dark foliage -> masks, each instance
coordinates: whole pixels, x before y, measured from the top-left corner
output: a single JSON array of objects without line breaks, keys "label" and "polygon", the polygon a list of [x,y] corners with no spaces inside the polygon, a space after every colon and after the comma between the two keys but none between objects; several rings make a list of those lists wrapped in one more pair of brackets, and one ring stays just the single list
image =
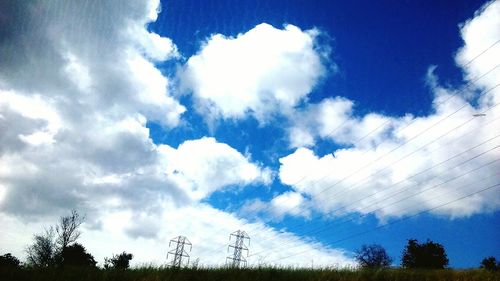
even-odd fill
[{"label": "dark foliage", "polygon": [[355,259],[359,264],[362,268],[376,268],[389,267],[392,261],[392,260],[388,255],[385,249],[381,246],[376,244],[370,245],[363,245],[356,253]]},{"label": "dark foliage", "polygon": [[74,244],[81,234],[81,233],[78,229],[84,220],[74,209],[69,216],[60,217],[59,225],[52,226],[43,233],[34,235],[33,239],[33,243],[26,248],[27,256],[28,254],[27,263],[29,266],[41,268],[53,266],[58,266],[63,264],[63,259],[62,254],[66,248],[70,247],[73,242]]},{"label": "dark foliage", "polygon": [[500,267],[500,263],[498,262],[497,261],[495,257],[490,256],[490,257],[485,258],[481,261],[480,266],[480,268],[485,269],[489,271],[497,271]]},{"label": "dark foliage", "polygon": [[54,231],[52,227],[45,230],[45,232],[41,234],[35,234],[33,238],[33,244],[29,245],[26,249],[27,257],[27,265],[35,267],[46,267],[53,266],[55,263],[57,252],[57,248],[54,239]]},{"label": "dark foliage", "polygon": [[117,269],[128,269],[130,261],[133,257],[133,255],[129,253],[123,252],[121,254],[117,255],[113,255],[113,257],[111,258],[105,258],[105,262],[104,267],[107,269],[112,269],[110,268]]},{"label": "dark foliage", "polygon": [[447,267],[449,261],[445,252],[444,248],[441,244],[433,242],[429,240],[425,243],[419,244],[416,239],[410,239],[403,252],[402,261],[402,267],[414,269],[414,268],[437,269],[443,269]]},{"label": "dark foliage", "polygon": [[9,253],[0,256],[0,267],[13,267],[15,268],[20,266],[20,261],[14,256],[13,256]]},{"label": "dark foliage", "polygon": [[70,245],[63,249],[61,253],[62,266],[92,267],[96,267],[96,262],[94,258],[91,254],[87,253],[85,248],[80,244],[77,243]]}]

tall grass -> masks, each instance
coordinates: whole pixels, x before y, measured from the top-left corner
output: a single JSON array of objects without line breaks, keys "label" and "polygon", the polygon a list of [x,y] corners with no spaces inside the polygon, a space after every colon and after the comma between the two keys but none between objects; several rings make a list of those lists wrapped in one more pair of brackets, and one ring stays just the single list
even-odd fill
[{"label": "tall grass", "polygon": [[264,281],[268,280],[278,281],[282,280],[299,281],[307,280],[316,281],[380,281],[384,280],[397,281],[429,281],[433,280],[444,281],[462,281],[475,280],[500,281],[500,272],[490,272],[482,270],[415,270],[393,269],[369,270],[335,269],[307,269],[268,267],[262,267],[242,269],[232,268],[189,268],[179,269],[151,267],[143,267],[126,270],[108,270],[96,268],[32,269],[28,268],[14,269],[0,269],[0,280],[11,281],[126,281],[194,280],[213,281],[235,280],[242,281],[259,280]]}]

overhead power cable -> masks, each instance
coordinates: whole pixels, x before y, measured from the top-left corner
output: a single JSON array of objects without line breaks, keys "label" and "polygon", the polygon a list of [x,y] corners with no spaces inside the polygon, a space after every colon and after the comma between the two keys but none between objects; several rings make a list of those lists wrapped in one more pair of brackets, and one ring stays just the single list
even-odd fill
[{"label": "overhead power cable", "polygon": [[[405,141],[389,151],[368,163],[357,169],[352,172],[338,181],[322,190],[318,193],[323,193],[332,188],[343,182],[368,167],[384,158],[388,155],[399,149],[405,145],[409,143],[438,125],[452,116],[456,114],[468,106],[469,104],[465,102],[463,105],[451,113],[440,119],[436,122]],[[485,95],[500,86],[500,83],[482,92],[478,97],[478,98]],[[474,82],[483,77],[498,67],[500,63],[493,68],[473,81],[469,82],[469,84]],[[419,119],[415,118],[400,130],[401,132]],[[307,176],[305,176],[299,180],[299,181],[289,185],[295,185],[301,182],[307,178]],[[481,115],[499,105],[495,104],[495,105],[490,107],[486,110],[481,113]],[[456,96],[456,94],[450,96],[440,103],[443,103]],[[477,117],[473,116],[471,118],[462,124],[463,125],[470,122]],[[331,174],[327,174],[315,182],[323,180]],[[266,206],[267,211],[271,211],[272,205],[270,204]],[[288,212],[298,207],[296,205],[289,210],[285,212]]]},{"label": "overhead power cable", "polygon": [[[494,67],[488,71],[479,76],[474,79],[469,81],[462,90],[459,91],[436,103],[434,106],[438,106],[446,102],[452,98],[457,96],[468,88],[473,84],[487,75],[496,69],[500,64],[499,64]],[[491,49],[500,42],[500,40],[498,40],[466,63],[464,66],[468,65]],[[368,133],[357,141],[358,142],[362,140],[386,125],[391,119],[387,120],[387,121]],[[326,138],[334,134],[340,128],[348,123],[349,119],[347,119],[328,134],[322,137]],[[412,121],[405,125],[405,126],[399,130],[403,131],[416,121],[419,118],[413,118]],[[293,184],[290,184],[293,186],[304,180],[307,176],[304,177],[304,178]],[[466,102],[458,111],[464,108],[467,104]],[[500,85],[496,85],[495,87],[487,91],[488,92]],[[484,91],[480,96],[487,94]],[[446,119],[455,113],[452,113],[451,115],[444,118]],[[268,208],[272,207],[268,205]],[[441,120],[437,122],[441,122]],[[246,223],[247,225],[250,223]]]},{"label": "overhead power cable", "polygon": [[[471,122],[476,117],[472,117],[463,123],[454,128],[446,133],[444,134],[447,134],[461,127],[467,123]],[[377,161],[388,154],[405,144],[401,144],[403,145],[400,145],[394,149],[383,155],[374,161]],[[424,131],[428,131],[431,127],[437,126],[435,125],[443,120],[443,119],[441,119],[435,123],[430,127],[429,127],[418,134],[422,134]],[[448,118],[459,111],[465,107],[466,106],[462,106],[462,107],[448,115],[444,118]],[[499,86],[500,86],[500,84],[497,84],[496,86],[482,93],[481,95],[483,95],[491,91]],[[487,112],[495,107],[499,105],[500,104],[495,104],[486,110],[482,112],[483,114]],[[431,141],[431,142],[426,144],[426,145],[419,148],[420,149],[421,149],[427,145],[435,141]],[[295,206],[291,208],[287,212],[296,208],[298,206]],[[443,135],[442,135],[437,138],[442,138]],[[324,189],[320,192],[323,192],[327,189]],[[415,136],[412,138],[410,139],[415,139]],[[327,187],[331,189],[332,186]],[[340,182],[338,182],[334,184],[338,184]],[[404,158],[408,156],[410,155],[403,157]],[[398,160],[399,161],[402,159]]]},{"label": "overhead power cable", "polygon": [[[351,202],[328,212],[329,213],[333,214],[355,204],[375,196],[383,192],[387,192],[389,189],[432,170],[450,161],[471,151],[500,137],[500,134],[473,146],[440,162],[426,168],[401,180],[373,193],[369,195]],[[450,167],[450,169],[455,169],[495,149],[499,147],[500,145],[497,146],[482,152],[466,160],[461,162],[453,167]],[[288,228],[295,231],[299,230],[301,226],[304,226],[308,224],[306,221],[301,223]],[[390,195],[399,194],[409,189],[406,188]],[[427,180],[431,180],[439,176],[435,175]]]},{"label": "overhead power cable", "polygon": [[[360,171],[364,169],[395,151],[416,138],[418,136],[429,130],[434,127],[445,119],[451,117],[466,106],[462,106],[462,107],[443,118],[439,120],[429,127],[420,132],[405,142],[397,146],[379,157],[356,170],[347,176],[324,188],[317,193],[313,196],[317,196],[336,186],[340,183],[351,177]],[[455,131],[469,123],[477,117],[472,116],[472,117],[455,127],[422,146],[418,148],[412,152],[402,157],[396,161],[381,170],[376,172],[375,174],[380,173],[381,171],[391,167],[395,164],[402,160],[407,158],[412,155],[440,139],[454,131]],[[300,207],[301,206],[294,206],[282,211],[285,213],[292,211]],[[481,112],[484,114],[499,105],[498,103]],[[496,86],[482,93],[483,95],[487,93],[500,86],[498,83]],[[333,197],[339,195],[345,190],[342,190],[328,196]],[[369,175],[363,179],[363,181],[371,177],[373,175]],[[268,205],[267,209],[271,210],[272,205]],[[324,178],[314,182],[316,183],[324,179]]]},{"label": "overhead power cable", "polygon": [[[463,67],[465,67],[467,66],[474,61],[479,57],[495,46],[497,44],[500,42],[500,39],[499,39],[480,53],[467,62]],[[492,1],[488,6],[492,4],[492,3],[496,1]]]},{"label": "overhead power cable", "polygon": [[[436,103],[434,106],[437,107],[447,102],[451,99],[458,96],[458,94],[462,93],[472,85],[498,68],[500,64],[497,64],[486,72],[478,76],[467,83],[461,90],[454,94],[450,95],[446,98]],[[390,118],[356,141],[351,143],[356,146],[359,142],[380,129],[392,121]],[[348,123],[349,119],[347,119],[340,125],[333,130],[322,138],[326,138],[333,135],[337,130]],[[399,131],[402,132],[416,122],[419,118],[414,118],[402,127]],[[307,174],[297,181],[288,185],[292,186],[296,185],[300,183],[307,178]],[[320,179],[321,180],[329,176],[329,173]],[[379,146],[386,141],[383,141],[377,145]],[[363,155],[368,152],[366,150]]]},{"label": "overhead power cable", "polygon": [[[422,211],[415,214],[404,217],[387,223],[365,231],[357,233],[335,241],[331,243],[329,243],[330,245],[337,244],[344,241],[378,230],[410,219],[418,216],[449,205],[470,197],[483,192],[499,187],[500,183],[492,185],[461,197],[436,206]],[[303,251],[286,256],[282,257],[278,259],[271,261],[271,263],[280,260],[286,259],[295,256],[300,255],[315,249],[310,249]]]},{"label": "overhead power cable", "polygon": [[[335,230],[339,230],[338,225],[344,225],[349,222],[353,222],[373,214],[373,212],[378,211],[378,209],[372,211],[354,216],[348,220],[341,221],[340,223],[332,222],[310,230],[300,234],[303,236],[307,235],[308,236],[320,233],[329,230],[331,230],[333,226],[335,226]],[[301,245],[297,245],[291,247],[287,246],[297,241],[290,241],[292,242],[283,243],[276,247],[253,253],[250,257],[254,256],[258,256],[264,253],[275,251],[282,248],[291,249],[301,247]],[[400,212],[404,212],[416,209],[422,204],[418,201],[417,204],[412,205],[408,207],[401,209]],[[476,184],[489,180],[494,177],[500,175],[500,172],[489,176],[476,181]],[[467,184],[454,189],[456,190],[451,190],[451,192],[457,191],[469,186],[471,185]],[[400,202],[394,202],[386,206],[381,207],[380,209],[388,207],[396,204]],[[448,191],[440,195],[448,194],[450,193],[449,189]]]},{"label": "overhead power cable", "polygon": [[[374,202],[364,207],[360,210],[353,210],[359,212],[364,212],[361,214],[353,217],[339,222],[335,221],[310,230],[301,235],[306,235],[317,234],[329,230],[331,226],[335,225],[335,227],[350,222],[354,221],[367,216],[383,209],[404,201],[419,195],[426,192],[437,188],[456,180],[478,171],[482,169],[500,161],[500,159],[496,159],[494,160],[454,177],[450,178],[445,181],[438,184],[433,185],[427,188],[420,190],[415,193],[399,199],[398,200],[387,205],[384,205],[373,210],[365,210],[370,207],[379,205],[388,199],[394,198],[395,196],[400,194],[405,191],[416,188],[419,185],[413,185],[406,188],[405,189],[392,194],[382,200]],[[487,150],[471,158],[470,158],[451,168],[452,169],[456,168],[479,157],[500,147],[500,145],[498,145],[493,148]],[[496,173],[476,182],[479,182],[491,178],[500,174],[500,173]],[[263,252],[262,250],[261,252],[257,252],[252,255],[257,255]],[[279,246],[281,247],[287,244],[283,244]],[[462,188],[460,187],[455,189],[458,190]],[[468,184],[464,186],[470,186]]]}]

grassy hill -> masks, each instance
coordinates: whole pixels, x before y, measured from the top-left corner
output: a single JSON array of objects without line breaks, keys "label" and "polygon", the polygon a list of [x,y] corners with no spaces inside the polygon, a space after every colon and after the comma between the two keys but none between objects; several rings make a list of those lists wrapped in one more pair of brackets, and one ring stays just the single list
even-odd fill
[{"label": "grassy hill", "polygon": [[462,281],[469,280],[477,280],[500,281],[500,272],[490,272],[482,270],[415,270],[393,269],[371,270],[325,269],[296,269],[267,267],[242,269],[226,268],[193,268],[179,269],[145,267],[126,270],[85,269],[79,268],[51,269],[0,269],[0,280],[9,281],[29,281],[33,280],[52,281],[141,281],[180,280],[220,281],[229,280],[248,281],[252,280],[269,281],[291,280],[302,281],[306,280],[323,281],[331,280],[346,281],[376,281],[380,280],[403,281],[458,280]]}]

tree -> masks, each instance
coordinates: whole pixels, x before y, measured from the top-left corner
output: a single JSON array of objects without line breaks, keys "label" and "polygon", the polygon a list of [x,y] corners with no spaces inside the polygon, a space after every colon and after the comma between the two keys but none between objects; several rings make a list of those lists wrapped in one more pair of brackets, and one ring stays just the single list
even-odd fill
[{"label": "tree", "polygon": [[33,244],[29,245],[26,249],[27,257],[27,261],[29,265],[36,267],[47,267],[51,266],[55,264],[55,257],[57,252],[57,248],[54,239],[54,231],[53,227],[48,228],[50,229],[46,229],[44,233],[40,234],[35,234],[33,238]]},{"label": "tree", "polygon": [[66,247],[62,250],[61,255],[62,264],[60,265],[67,266],[90,267],[96,267],[96,262],[94,258],[91,254],[87,253],[85,248],[79,243],[75,243]]},{"label": "tree", "polygon": [[495,257],[490,256],[490,257],[485,258],[481,261],[480,266],[480,268],[485,269],[489,271],[495,271],[499,269],[500,267],[500,263],[498,262],[497,261]]},{"label": "tree", "polygon": [[79,215],[76,210],[72,210],[70,216],[60,217],[59,223],[56,227],[57,236],[57,243],[60,249],[62,250],[72,243],[76,242],[76,241],[82,233],[78,229],[83,222],[85,218]]},{"label": "tree", "polygon": [[366,268],[378,268],[387,267],[391,265],[392,260],[387,254],[385,249],[381,246],[376,244],[370,245],[362,245],[361,249],[356,252],[355,260],[359,263],[361,267]]},{"label": "tree", "polygon": [[117,269],[125,269],[129,268],[129,263],[133,256],[132,254],[124,252],[120,253],[122,254],[117,255],[113,255],[113,257],[111,258],[105,258],[104,268],[108,269],[112,268]]},{"label": "tree", "polygon": [[13,256],[9,253],[6,254],[1,256],[0,257],[0,268],[5,267],[10,267],[15,268],[20,266],[20,261],[14,256]]},{"label": "tree", "polygon": [[403,252],[402,261],[402,266],[406,268],[415,268],[438,269],[442,269],[447,267],[449,261],[445,252],[444,248],[441,244],[432,242],[431,240],[427,240],[427,242],[421,244],[420,245],[416,239],[410,239]]},{"label": "tree", "polygon": [[45,267],[62,264],[63,260],[61,255],[64,250],[78,239],[81,233],[78,229],[85,219],[74,210],[72,210],[71,215],[68,216],[60,217],[59,224],[54,227],[52,226],[43,233],[34,235],[33,240],[33,244],[28,246],[26,250],[28,257],[28,264],[37,267]]}]

